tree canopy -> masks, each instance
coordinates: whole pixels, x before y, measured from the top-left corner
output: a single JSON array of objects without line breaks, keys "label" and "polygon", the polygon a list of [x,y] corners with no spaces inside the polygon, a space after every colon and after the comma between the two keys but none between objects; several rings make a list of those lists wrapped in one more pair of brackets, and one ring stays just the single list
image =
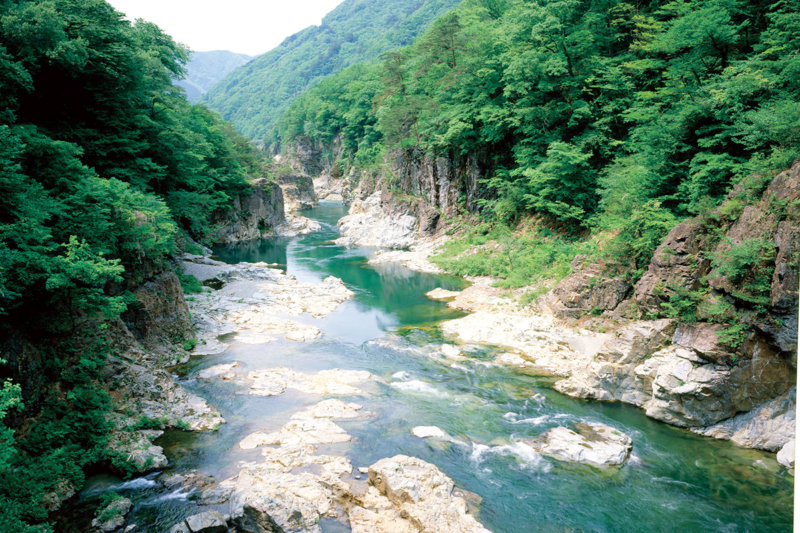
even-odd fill
[{"label": "tree canopy", "polygon": [[352,164],[380,160],[383,150],[412,146],[432,154],[489,154],[484,190],[491,193],[484,213],[509,222],[529,213],[548,217],[578,232],[596,225],[619,225],[636,209],[658,209],[679,217],[702,212],[719,203],[735,182],[752,173],[785,168],[800,155],[800,89],[796,82],[800,68],[800,12],[796,1],[685,0],[638,2],[619,0],[604,2],[576,0],[466,0],[408,47],[385,54],[377,64],[356,66],[325,80],[299,98],[279,120],[279,141],[287,144],[300,133],[325,144],[338,135]]}]

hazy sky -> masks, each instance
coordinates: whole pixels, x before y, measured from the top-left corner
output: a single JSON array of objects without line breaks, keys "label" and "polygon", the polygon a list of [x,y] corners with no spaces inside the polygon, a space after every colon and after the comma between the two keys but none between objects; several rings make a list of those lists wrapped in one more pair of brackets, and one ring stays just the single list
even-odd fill
[{"label": "hazy sky", "polygon": [[277,46],[287,37],[308,26],[320,24],[322,17],[344,0],[108,0],[116,9],[126,14],[129,19],[141,18],[156,24],[178,41],[195,51],[226,50],[253,55],[261,54]]}]

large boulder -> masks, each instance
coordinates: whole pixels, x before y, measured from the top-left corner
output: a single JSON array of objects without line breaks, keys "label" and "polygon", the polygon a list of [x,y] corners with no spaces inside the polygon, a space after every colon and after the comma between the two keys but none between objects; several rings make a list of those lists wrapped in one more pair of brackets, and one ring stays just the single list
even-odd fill
[{"label": "large boulder", "polygon": [[575,368],[569,377],[556,383],[555,388],[562,393],[575,397],[606,401],[619,401],[640,406],[648,399],[642,380],[636,375],[635,368],[654,352],[668,343],[675,330],[675,321],[665,319],[653,321],[635,321],[617,331],[617,335],[605,342],[598,353],[586,364]]},{"label": "large boulder", "polygon": [[753,408],[760,403],[784,393],[794,382],[794,376],[785,360],[767,351],[757,352],[755,357],[732,366],[710,363],[693,350],[673,345],[654,354],[635,369],[635,373],[642,381],[642,390],[649,397],[643,404],[648,416],[682,427],[708,426]]},{"label": "large boulder", "polygon": [[417,458],[402,455],[383,459],[369,467],[369,482],[399,510],[400,516],[406,518],[421,531],[429,532],[470,533],[483,533],[488,531],[469,513],[465,499],[454,494],[455,483],[433,465]]},{"label": "large boulder", "polygon": [[599,423],[575,424],[575,431],[565,427],[556,427],[548,430],[538,437],[528,442],[535,450],[544,455],[563,461],[585,464],[596,467],[615,466],[623,464],[629,456],[632,446],[631,438],[619,431],[609,426]]}]

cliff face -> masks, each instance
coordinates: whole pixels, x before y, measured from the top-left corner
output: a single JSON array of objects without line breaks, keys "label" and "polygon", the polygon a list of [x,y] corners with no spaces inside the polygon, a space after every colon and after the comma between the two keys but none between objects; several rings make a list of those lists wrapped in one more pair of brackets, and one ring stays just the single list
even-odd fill
[{"label": "cliff face", "polygon": [[[642,278],[632,287],[619,277],[604,277],[602,265],[574,263],[575,271],[540,301],[543,307],[563,319],[575,319],[593,309],[603,310],[603,317],[595,320],[616,324],[616,338],[606,344],[589,364],[555,385],[559,391],[575,397],[621,401],[643,407],[648,416],[713,437],[731,439],[742,445],[777,451],[793,444],[797,353],[798,269],[800,255],[800,162],[776,176],[759,196],[742,187],[733,190],[719,209],[677,225],[659,246]],[[625,320],[634,317],[665,317],[658,320]]]},{"label": "cliff face", "polygon": [[230,243],[256,239],[276,234],[277,229],[284,221],[284,201],[281,189],[278,185],[262,178],[251,182],[252,190],[246,194],[238,196],[234,200],[232,209],[216,222],[219,228],[215,239],[217,243]]},{"label": "cliff face", "polygon": [[300,210],[314,207],[318,202],[312,178],[306,174],[289,174],[277,177],[277,182],[282,192],[284,203],[284,208],[286,213],[294,213]]},{"label": "cliff face", "polygon": [[[352,169],[340,186],[344,191],[348,191],[351,202],[350,215],[340,222],[343,243],[394,248],[406,248],[415,243],[420,237],[431,236],[444,228],[448,220],[459,212],[476,210],[480,193],[477,182],[486,173],[477,155],[465,156],[433,157],[413,149],[397,150],[388,156],[383,170],[358,172]],[[335,162],[331,168],[336,169],[340,164]]]}]

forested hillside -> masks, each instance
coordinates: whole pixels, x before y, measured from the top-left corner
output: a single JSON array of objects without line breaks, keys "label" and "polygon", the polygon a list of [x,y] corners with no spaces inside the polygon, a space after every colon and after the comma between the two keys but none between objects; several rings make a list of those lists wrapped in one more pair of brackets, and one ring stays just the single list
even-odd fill
[{"label": "forested hillside", "polygon": [[[132,24],[103,0],[1,0],[0,5],[0,350],[0,414],[16,431],[0,423],[0,529],[4,531],[41,531],[57,495],[81,487],[84,467],[112,460],[122,467],[127,459],[109,457],[105,448],[111,426],[106,416],[113,402],[98,380],[107,354],[106,326],[136,300],[130,291],[166,267],[169,259],[192,238],[203,241],[212,237],[214,217],[228,211],[233,197],[249,189],[248,177],[263,173],[264,159],[212,111],[188,104],[172,81],[183,73],[187,53],[154,25],[140,21]],[[30,389],[5,378],[19,373],[19,368],[38,369],[21,376]]]},{"label": "forested hillside", "polygon": [[[515,284],[526,284],[552,260],[567,261],[580,249],[596,249],[598,243],[637,278],[662,237],[683,217],[707,211],[720,203],[733,185],[754,174],[765,178],[749,185],[757,195],[770,177],[800,157],[800,19],[797,1],[746,2],[722,0],[593,3],[576,0],[555,0],[534,3],[516,0],[468,0],[437,22],[411,46],[389,53],[379,64],[357,65],[327,79],[293,103],[279,121],[279,140],[284,145],[301,135],[326,148],[336,172],[384,167],[387,154],[402,151],[445,157],[472,156],[486,169],[473,207],[487,223],[474,234],[473,244],[495,239],[509,244],[506,252],[480,262],[481,255],[450,264],[457,272],[509,276],[509,270],[524,271]],[[508,236],[508,229],[532,217],[541,222],[524,232],[525,243]],[[332,151],[341,142],[343,155]]]},{"label": "forested hillside", "polygon": [[217,110],[243,134],[252,139],[264,139],[268,137],[276,121],[291,102],[307,89],[325,77],[356,63],[376,58],[381,53],[409,44],[437,18],[458,4],[459,0],[346,0],[325,17],[320,26],[312,26],[288,38],[278,47],[234,71],[210,90],[205,100],[211,108]]},{"label": "forested hillside", "polygon": [[236,68],[248,62],[253,57],[224,50],[202,52],[191,52],[185,68],[185,78],[176,83],[186,91],[187,99],[191,102],[196,102],[215,84]]}]

